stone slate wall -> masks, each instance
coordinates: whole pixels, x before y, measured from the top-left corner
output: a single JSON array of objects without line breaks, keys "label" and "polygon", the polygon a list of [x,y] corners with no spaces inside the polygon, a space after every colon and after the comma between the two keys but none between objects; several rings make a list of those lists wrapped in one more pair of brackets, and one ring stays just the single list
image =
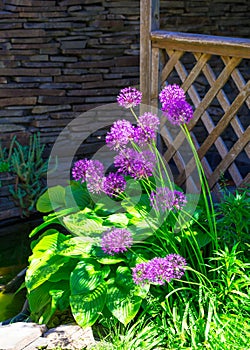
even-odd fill
[{"label": "stone slate wall", "polygon": [[116,95],[122,87],[139,84],[139,12],[138,1],[117,1],[71,0],[58,1],[48,0],[6,0],[1,3],[0,24],[1,33],[0,46],[0,113],[1,131],[22,133],[40,131],[42,143],[53,143],[56,137],[60,131],[76,113],[83,112],[99,105],[115,101]]},{"label": "stone slate wall", "polygon": [[249,0],[204,0],[164,1],[160,1],[161,13],[161,27],[168,30],[214,35],[250,38],[250,4]]},{"label": "stone slate wall", "polygon": [[[121,88],[128,86],[137,86],[139,82],[139,35],[140,15],[139,0],[0,0],[0,138],[3,145],[7,145],[14,134],[20,142],[27,143],[30,133],[40,132],[42,142],[47,145],[47,156],[51,147],[62,129],[76,116],[99,105],[115,102],[117,94]],[[168,30],[243,37],[249,36],[250,22],[249,18],[250,4],[249,0],[199,0],[181,1],[161,1],[161,27]],[[105,134],[102,130],[101,137],[93,135],[86,141],[88,145],[83,149],[87,157],[103,139]],[[0,196],[0,201],[6,202],[5,197]]]},{"label": "stone slate wall", "polygon": [[[139,84],[139,0],[56,0],[1,0],[0,5],[0,109],[1,136],[2,140],[9,140],[13,133],[18,133],[24,140],[27,132],[40,131],[42,142],[49,144],[54,142],[59,132],[73,116],[99,105],[115,101],[117,94],[122,87]],[[161,27],[170,30],[222,35],[243,36],[249,35],[250,23],[249,17],[250,4],[248,0],[235,1],[229,0],[201,0],[181,1],[161,1]]]}]

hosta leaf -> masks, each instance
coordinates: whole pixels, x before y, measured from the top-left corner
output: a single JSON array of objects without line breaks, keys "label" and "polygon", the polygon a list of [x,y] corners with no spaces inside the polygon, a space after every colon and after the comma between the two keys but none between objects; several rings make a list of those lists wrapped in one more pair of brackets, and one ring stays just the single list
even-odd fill
[{"label": "hosta leaf", "polygon": [[76,265],[78,262],[78,260],[74,259],[70,259],[70,260],[61,266],[56,272],[56,273],[51,275],[48,279],[48,281],[55,282],[59,282],[65,280],[69,281],[71,272],[75,269]]},{"label": "hosta leaf", "polygon": [[70,291],[69,284],[67,281],[64,286],[61,282],[58,287],[58,284],[57,287],[59,288],[50,290],[50,294],[52,297],[52,305],[54,305],[59,311],[63,311],[67,309],[69,307],[69,303]]},{"label": "hosta leaf", "polygon": [[127,291],[135,296],[138,296],[142,298],[145,298],[149,290],[150,286],[149,284],[145,284],[144,286],[139,286],[135,284],[132,278],[132,272],[128,267],[124,266],[118,266],[116,273],[115,281],[118,287],[122,289],[126,289]]},{"label": "hosta leaf", "polygon": [[75,269],[73,271],[71,275],[70,282],[71,293],[72,295],[81,294],[87,294],[91,291],[95,289],[102,281],[103,283],[103,276],[101,271],[100,270],[96,270],[96,268],[93,264],[87,263],[83,261],[80,261],[77,265]]},{"label": "hosta leaf", "polygon": [[31,259],[33,258],[37,258],[41,256],[41,253],[44,257],[44,254],[49,255],[51,255],[58,250],[61,244],[69,238],[66,236],[54,229],[50,229],[45,232],[36,242],[32,248],[32,253]]},{"label": "hosta leaf", "polygon": [[65,225],[74,235],[88,237],[89,241],[93,241],[97,238],[98,240],[100,237],[102,232],[108,228],[103,227],[102,223],[103,223],[102,219],[100,218],[95,217],[91,218],[87,215],[86,211],[79,211],[79,212],[69,215],[63,218],[63,221]]},{"label": "hosta leaf", "polygon": [[63,266],[66,261],[67,263],[69,258],[64,257],[60,256],[50,256],[46,258],[48,259],[43,258],[39,259],[33,259],[30,264],[26,272],[26,278],[25,280],[27,289],[30,291],[36,288],[43,283],[49,279],[51,275],[56,273],[62,265]]},{"label": "hosta leaf", "polygon": [[115,213],[122,208],[120,202],[116,202],[108,197],[106,196],[102,198],[100,198],[97,200],[95,204],[94,212],[100,214],[100,216],[105,216],[110,214],[111,213]]},{"label": "hosta leaf", "polygon": [[55,283],[50,282],[46,282],[37,288],[33,290],[27,295],[31,312],[31,316],[34,321],[42,323],[45,322],[47,323],[57,309],[62,311],[66,309],[69,305],[69,293],[70,295],[69,285],[68,281],[62,281],[59,285]]},{"label": "hosta leaf", "polygon": [[107,256],[109,257],[104,257],[97,259],[98,262],[104,265],[115,264],[116,264],[127,260],[125,258],[121,258],[114,256]]},{"label": "hosta leaf", "polygon": [[85,327],[92,326],[98,318],[102,311],[105,304],[106,295],[107,289],[106,283],[102,282],[93,290],[87,294],[78,294],[70,296],[70,304],[72,313],[76,321],[81,327]]},{"label": "hosta leaf", "polygon": [[65,207],[66,203],[65,202],[65,188],[59,185],[54,187],[49,188],[46,192],[41,195],[38,200],[36,206],[37,210],[41,212],[49,212],[62,207]]},{"label": "hosta leaf", "polygon": [[57,272],[59,268],[69,261],[69,257],[59,256],[57,251],[60,249],[60,245],[63,241],[67,240],[67,237],[60,233],[54,230],[48,230],[44,235],[33,248],[33,253],[29,259],[30,263],[27,270],[26,275],[26,286],[28,290],[32,290],[40,285],[45,281],[53,274]]},{"label": "hosta leaf", "polygon": [[40,310],[47,304],[51,302],[51,296],[48,292],[55,287],[55,283],[50,282],[46,282],[29,292],[28,293],[27,295],[29,303],[29,306],[32,313],[39,313]]},{"label": "hosta leaf", "polygon": [[80,183],[75,181],[71,181],[69,187],[68,185],[65,189],[65,198],[66,206],[69,207],[73,206],[73,208],[76,204],[82,209],[83,209],[89,204],[91,199],[85,183],[83,184]]},{"label": "hosta leaf", "polygon": [[71,257],[75,258],[80,257],[85,258],[89,257],[89,254],[92,248],[92,243],[86,241],[85,237],[74,237],[64,241],[60,246],[60,250],[59,254],[62,255]]},{"label": "hosta leaf", "polygon": [[118,262],[126,261],[126,258],[121,257],[117,256],[111,256],[104,252],[101,247],[95,245],[92,247],[91,254],[91,255],[95,257],[98,262],[104,265],[113,264],[120,263]]},{"label": "hosta leaf", "polygon": [[114,279],[110,279],[107,283],[108,284],[108,288],[106,302],[107,307],[112,314],[122,323],[126,325],[135,317],[139,310],[142,300],[140,297],[132,294],[131,291],[128,291],[117,286]]},{"label": "hosta leaf", "polygon": [[132,278],[131,271],[128,267],[124,266],[118,266],[117,270],[116,271],[116,276],[115,281],[117,285],[130,290],[134,288],[135,285]]},{"label": "hosta leaf", "polygon": [[106,225],[118,227],[127,227],[129,221],[129,217],[128,219],[127,214],[121,213],[117,213],[119,214],[113,214],[108,216],[108,218],[104,221],[104,225]]}]

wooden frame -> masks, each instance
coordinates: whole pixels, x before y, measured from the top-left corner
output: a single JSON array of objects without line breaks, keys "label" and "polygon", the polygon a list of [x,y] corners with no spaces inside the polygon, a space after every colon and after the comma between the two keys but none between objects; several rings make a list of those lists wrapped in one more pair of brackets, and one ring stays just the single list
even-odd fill
[{"label": "wooden frame", "polygon": [[[188,125],[208,179],[210,187],[218,193],[220,176],[226,172],[229,173],[234,186],[239,187],[250,182],[250,175],[242,176],[240,170],[235,161],[238,155],[242,152],[249,158],[250,154],[250,126],[243,126],[237,114],[243,105],[247,107],[249,114],[250,100],[250,82],[245,79],[239,67],[242,61],[250,60],[250,39],[221,37],[197,34],[170,32],[159,30],[159,1],[149,0],[141,0],[141,55],[140,66],[141,84],[140,88],[144,95],[144,102],[151,106],[158,107],[158,95],[160,90],[168,81],[173,71],[177,74],[181,85],[195,109],[194,117]],[[193,158],[185,162],[179,151],[185,137],[180,131],[174,139],[170,136],[166,126],[162,127],[161,133],[167,149],[164,155],[167,162],[174,160],[179,173],[176,179],[177,184],[181,185],[191,176],[196,164]],[[216,125],[210,115],[209,110],[211,103],[216,98],[223,113]],[[213,145],[221,158],[220,162],[214,170],[205,155]],[[238,138],[229,150],[221,135],[230,127]],[[197,90],[196,79],[202,74],[208,83],[208,90],[202,97]],[[201,144],[196,140],[195,129],[197,124],[202,122],[208,135]],[[230,101],[223,89],[230,79],[237,90],[234,100]],[[209,60],[215,57],[223,64],[220,72],[215,74]],[[186,53],[193,55],[193,65],[192,69],[187,70],[182,59]],[[157,14],[158,24],[149,19]]]}]

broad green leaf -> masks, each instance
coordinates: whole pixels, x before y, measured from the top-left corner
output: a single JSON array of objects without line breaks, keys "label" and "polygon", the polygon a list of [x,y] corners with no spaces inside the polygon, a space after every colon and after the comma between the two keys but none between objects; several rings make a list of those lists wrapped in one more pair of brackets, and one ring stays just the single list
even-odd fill
[{"label": "broad green leaf", "polygon": [[69,306],[70,304],[69,302],[70,292],[69,283],[65,281],[66,282],[65,284],[61,283],[58,286],[57,284],[57,289],[52,289],[50,290],[50,294],[52,297],[52,304],[54,304],[57,310],[62,311],[66,310]]},{"label": "broad green leaf", "polygon": [[103,282],[103,276],[101,271],[95,268],[97,267],[92,264],[84,261],[80,261],[72,272],[70,280],[70,284],[71,292],[72,295],[81,294],[87,294],[91,291],[95,289],[99,284]]},{"label": "broad green leaf", "polygon": [[92,243],[86,241],[85,237],[73,237],[63,242],[60,246],[60,250],[59,254],[62,255],[71,257],[76,258],[80,257],[84,258],[88,258],[90,252],[92,248]]},{"label": "broad green leaf", "polygon": [[132,278],[131,271],[127,266],[118,266],[116,273],[115,281],[117,285],[121,287],[126,289],[131,290],[133,289],[135,285]]},{"label": "broad green leaf", "polygon": [[123,288],[127,290],[127,291],[135,296],[138,296],[142,298],[145,298],[149,290],[150,286],[150,285],[139,286],[135,284],[132,278],[132,273],[131,269],[126,266],[118,266],[116,273],[115,281],[118,287],[118,288],[123,289]]},{"label": "broad green leaf", "polygon": [[139,296],[133,295],[132,290],[128,291],[121,287],[119,288],[116,283],[114,279],[110,279],[107,283],[108,288],[107,292],[106,305],[109,310],[122,324],[126,325],[135,317],[139,310],[142,300]]},{"label": "broad green leaf", "polygon": [[119,213],[117,214],[113,214],[108,216],[106,220],[105,220],[103,224],[105,225],[119,227],[127,227],[129,220],[128,215],[123,213]]},{"label": "broad green leaf", "polygon": [[102,198],[100,198],[98,199],[95,204],[94,212],[99,215],[102,216],[110,215],[110,213],[115,213],[119,210],[121,209],[121,203],[119,202],[117,202],[110,198],[106,196]]},{"label": "broad green leaf", "polygon": [[57,270],[55,274],[53,274],[49,277],[48,281],[55,282],[59,282],[64,280],[68,281],[70,280],[70,276],[72,272],[75,268],[78,261],[77,259],[70,259],[69,261],[64,264]]},{"label": "broad green leaf", "polygon": [[55,287],[55,283],[50,282],[46,281],[38,287],[27,293],[28,300],[29,302],[29,306],[32,313],[39,313],[45,305],[51,302],[51,296],[48,292]]},{"label": "broad green leaf", "polygon": [[116,264],[127,260],[125,258],[121,258],[113,256],[107,256],[109,257],[104,257],[97,259],[98,262],[104,265],[115,264]]},{"label": "broad green leaf", "polygon": [[69,187],[68,185],[65,189],[65,198],[66,206],[69,207],[73,207],[77,204],[81,209],[84,209],[90,203],[91,199],[85,183],[83,184],[80,183],[75,181],[71,181]]},{"label": "broad green leaf", "polygon": [[60,244],[65,240],[67,240],[67,237],[60,233],[56,231],[52,230],[48,230],[46,235],[43,236],[33,248],[33,253],[29,259],[30,263],[26,273],[26,286],[29,291],[36,288],[49,278],[53,274],[57,272],[59,268],[69,261],[69,257],[59,256],[58,251],[60,248]]},{"label": "broad green leaf", "polygon": [[37,210],[41,212],[49,212],[59,208],[65,207],[66,203],[65,202],[65,188],[59,185],[54,187],[49,188],[46,192],[41,195],[38,200],[36,206]]},{"label": "broad green leaf", "polygon": [[37,240],[35,245],[32,247],[32,251],[33,255],[32,254],[31,259],[34,257],[40,257],[40,255],[45,253],[51,255],[52,253],[53,252],[58,251],[59,248],[62,243],[68,239],[65,235],[54,229],[49,229]]},{"label": "broad green leaf", "polygon": [[88,237],[90,242],[91,241],[95,241],[95,239],[99,239],[102,232],[107,229],[107,228],[102,225],[103,221],[101,218],[95,217],[90,217],[84,210],[67,216],[63,218],[63,221],[65,225],[74,235]]},{"label": "broad green leaf", "polygon": [[26,278],[25,280],[27,289],[31,291],[32,290],[36,288],[50,278],[51,275],[56,273],[62,265],[63,266],[68,260],[68,258],[60,256],[50,256],[45,259],[41,258],[42,259],[33,259],[27,270],[26,274]]},{"label": "broad green leaf", "polygon": [[88,327],[93,325],[100,315],[102,311],[105,304],[107,289],[106,282],[98,283],[98,286],[88,294],[78,294],[70,296],[70,304],[72,313],[77,323],[82,327]]}]

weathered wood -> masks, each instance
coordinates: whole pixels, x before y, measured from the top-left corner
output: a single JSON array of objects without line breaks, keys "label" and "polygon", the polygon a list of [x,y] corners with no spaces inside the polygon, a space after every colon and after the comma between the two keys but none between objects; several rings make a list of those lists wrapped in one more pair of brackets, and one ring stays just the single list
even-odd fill
[{"label": "weathered wood", "polygon": [[150,90],[151,90],[149,103],[151,106],[158,107],[158,102],[159,82],[159,49],[155,48],[152,48],[152,73],[151,86]]},{"label": "weathered wood", "polygon": [[204,53],[199,58],[197,63],[191,71],[185,80],[182,86],[182,88],[185,90],[183,91],[187,91],[192,84],[198,76],[203,68],[204,66],[210,58],[211,56],[210,54]]},{"label": "weathered wood", "polygon": [[215,169],[212,176],[208,179],[208,182],[211,189],[217,181],[220,177],[221,173],[224,173],[229,166],[235,159],[240,152],[244,149],[245,145],[249,142],[250,138],[250,125],[246,130],[244,134],[238,140],[230,150],[226,156]]},{"label": "weathered wood", "polygon": [[143,95],[142,103],[148,105],[150,104],[151,78],[151,46],[150,35],[151,31],[159,28],[159,0],[141,0],[140,3],[140,89]]},{"label": "weathered wood", "polygon": [[172,71],[176,64],[180,59],[184,53],[184,51],[174,51],[170,56],[168,61],[165,66],[162,70],[161,75],[161,83],[165,82],[167,79],[169,75]]},{"label": "weathered wood", "polygon": [[176,50],[191,52],[199,52],[203,53],[205,52],[210,54],[217,55],[228,56],[228,52],[230,52],[230,56],[245,58],[250,58],[250,39],[233,38],[207,35],[186,33],[176,32],[156,31],[152,31],[151,35],[152,47],[175,49]]}]

